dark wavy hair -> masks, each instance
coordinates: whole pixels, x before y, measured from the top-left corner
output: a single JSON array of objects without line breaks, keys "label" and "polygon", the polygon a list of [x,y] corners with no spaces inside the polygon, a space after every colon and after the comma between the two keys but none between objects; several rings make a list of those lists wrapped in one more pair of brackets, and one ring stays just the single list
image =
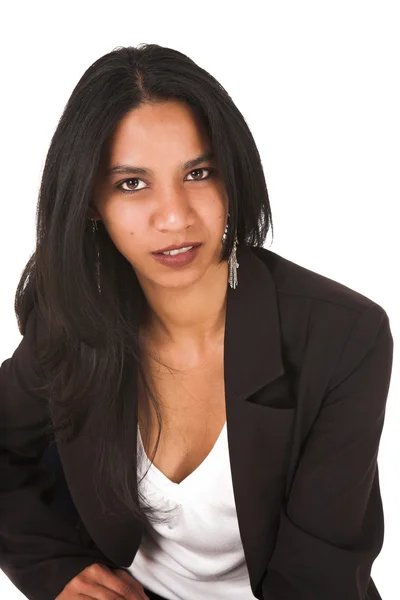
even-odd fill
[{"label": "dark wavy hair", "polygon": [[[45,376],[42,390],[58,414],[57,422],[49,423],[54,439],[62,443],[76,437],[89,410],[107,416],[99,429],[98,496],[104,507],[100,483],[105,476],[123,506],[145,525],[162,521],[140,495],[136,468],[137,454],[136,439],[128,435],[127,408],[132,401],[132,392],[123,384],[134,366],[138,367],[149,399],[154,405],[159,426],[157,442],[151,460],[157,451],[162,426],[159,406],[144,373],[137,324],[146,300],[131,263],[116,249],[102,222],[94,235],[87,209],[93,202],[93,190],[106,144],[121,118],[129,111],[149,102],[180,100],[189,104],[205,126],[228,197],[229,225],[227,237],[221,249],[220,261],[228,260],[236,232],[239,244],[262,247],[272,223],[268,194],[259,152],[245,120],[227,92],[214,77],[181,52],[155,44],[141,44],[136,47],[118,47],[95,61],[82,76],[69,98],[50,143],[42,174],[36,217],[36,247],[22,273],[15,295],[15,308],[20,332],[23,336],[29,315],[34,307],[46,333],[36,355]],[[150,431],[148,419],[144,431]]]}]

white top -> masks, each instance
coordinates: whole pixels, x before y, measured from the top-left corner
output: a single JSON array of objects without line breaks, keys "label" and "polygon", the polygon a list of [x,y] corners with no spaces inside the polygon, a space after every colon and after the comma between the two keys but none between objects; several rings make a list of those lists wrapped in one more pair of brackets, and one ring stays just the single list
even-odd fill
[{"label": "white top", "polygon": [[[150,534],[144,533],[140,546],[129,569],[130,573],[145,587],[169,600],[233,600],[255,600],[251,588],[238,525],[231,475],[226,426],[226,421],[215,444],[201,464],[179,484],[172,481],[153,465],[139,485],[142,494],[153,507],[174,508],[173,514],[162,515],[170,520],[164,524],[154,524]],[[138,426],[138,481],[151,463],[145,452]]]}]

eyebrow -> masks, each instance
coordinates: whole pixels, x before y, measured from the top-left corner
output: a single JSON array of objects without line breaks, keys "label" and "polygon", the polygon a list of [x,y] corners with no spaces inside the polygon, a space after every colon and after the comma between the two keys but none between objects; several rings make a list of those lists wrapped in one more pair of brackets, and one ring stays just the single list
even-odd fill
[{"label": "eyebrow", "polygon": [[[150,175],[155,173],[150,169],[124,164],[118,164],[110,168],[105,171],[105,176],[109,177],[110,176],[116,173],[123,174],[133,174]],[[215,157],[214,153],[211,151],[203,154],[193,159],[187,161],[182,165],[182,169],[185,170],[190,169],[194,167],[203,162],[214,159]]]}]

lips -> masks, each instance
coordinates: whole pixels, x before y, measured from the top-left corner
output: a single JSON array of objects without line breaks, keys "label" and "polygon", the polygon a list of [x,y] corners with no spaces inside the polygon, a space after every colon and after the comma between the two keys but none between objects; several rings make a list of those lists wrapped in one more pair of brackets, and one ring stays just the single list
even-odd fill
[{"label": "lips", "polygon": [[186,242],[188,243],[184,243],[177,246],[169,246],[157,251],[153,252],[153,254],[162,254],[162,253],[167,251],[176,250],[186,247],[196,247],[201,245],[201,243],[197,242]]},{"label": "lips", "polygon": [[202,244],[195,245],[189,250],[173,254],[153,253],[153,258],[161,264],[166,267],[175,268],[180,268],[185,267],[191,264],[196,258],[199,253]]}]

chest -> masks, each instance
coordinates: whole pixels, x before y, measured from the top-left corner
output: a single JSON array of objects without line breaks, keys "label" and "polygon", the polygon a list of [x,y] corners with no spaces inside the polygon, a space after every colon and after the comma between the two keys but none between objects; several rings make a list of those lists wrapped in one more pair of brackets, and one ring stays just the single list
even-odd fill
[{"label": "chest", "polygon": [[[157,451],[153,460],[154,465],[169,479],[175,483],[179,483],[189,475],[201,464],[211,451],[222,430],[226,420],[223,354],[222,346],[194,367],[183,360],[179,361],[179,369],[171,371],[154,363],[146,363],[146,376],[150,378],[151,387],[156,396],[162,419],[162,430]],[[145,451],[149,459],[153,454],[158,434],[158,424],[155,410],[151,402],[147,399],[142,381],[139,376],[138,385],[138,413],[139,427]],[[149,437],[145,439],[144,424],[144,402],[148,405],[151,417]]]}]

